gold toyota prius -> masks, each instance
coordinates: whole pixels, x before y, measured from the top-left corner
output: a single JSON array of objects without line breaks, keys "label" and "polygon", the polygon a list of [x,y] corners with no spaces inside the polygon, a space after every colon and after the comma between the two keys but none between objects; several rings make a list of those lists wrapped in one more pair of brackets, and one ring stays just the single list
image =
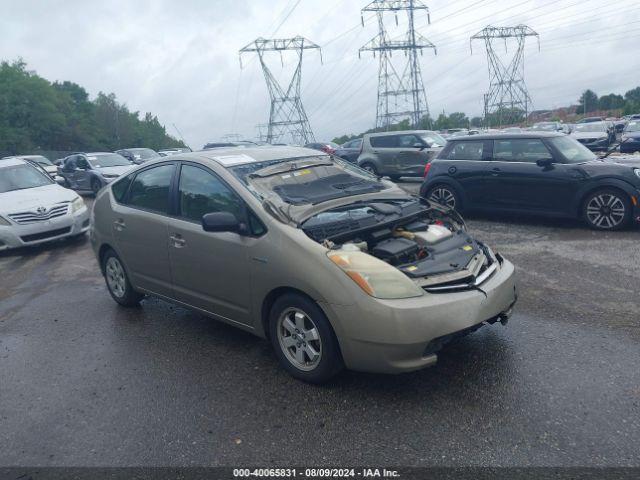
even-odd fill
[{"label": "gold toyota prius", "polygon": [[485,324],[506,324],[517,298],[513,264],[467,233],[463,220],[456,212],[408,194],[396,186],[338,158],[305,148],[265,146],[250,148],[231,148],[175,155],[142,164],[99,192],[93,208],[89,234],[110,294],[117,303],[128,308],[138,304],[145,295],[154,295],[269,339],[282,366],[297,379],[319,383],[329,379],[345,367],[357,371],[395,373],[416,370],[436,363],[438,351],[451,339],[472,332]]}]

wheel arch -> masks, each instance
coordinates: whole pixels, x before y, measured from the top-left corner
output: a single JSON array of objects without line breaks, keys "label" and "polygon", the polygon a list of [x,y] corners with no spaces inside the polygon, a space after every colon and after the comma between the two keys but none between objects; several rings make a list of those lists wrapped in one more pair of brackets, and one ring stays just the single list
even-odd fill
[{"label": "wheel arch", "polygon": [[453,189],[454,189],[460,200],[460,205],[455,209],[458,210],[466,208],[467,200],[464,190],[458,182],[450,177],[442,175],[444,176],[436,176],[423,183],[420,189],[420,196],[426,199],[428,191],[439,185],[445,185]]},{"label": "wheel arch", "polygon": [[633,194],[633,187],[625,181],[614,178],[608,178],[597,181],[597,183],[586,186],[578,192],[574,201],[573,211],[579,219],[582,214],[582,209],[588,196],[596,191],[603,189],[614,189],[620,191],[626,195],[630,201]]},{"label": "wheel arch", "polygon": [[262,329],[262,333],[265,338],[269,339],[269,316],[271,309],[278,298],[279,298],[286,294],[296,294],[306,298],[310,301],[317,305],[319,309],[323,312],[330,324],[334,334],[336,334],[336,330],[330,316],[322,306],[321,302],[319,302],[310,295],[303,291],[297,288],[288,286],[279,286],[269,291],[262,301],[260,313],[260,326]]}]

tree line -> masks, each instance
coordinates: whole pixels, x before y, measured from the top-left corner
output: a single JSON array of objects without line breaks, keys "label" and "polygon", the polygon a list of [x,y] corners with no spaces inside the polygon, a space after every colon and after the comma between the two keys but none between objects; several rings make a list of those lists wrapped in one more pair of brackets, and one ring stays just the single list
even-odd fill
[{"label": "tree line", "polygon": [[[454,112],[448,115],[443,110],[434,121],[428,114],[422,118],[416,129],[435,130],[444,130],[456,128],[479,128],[484,126],[493,127],[522,124],[527,119],[524,110],[505,108],[488,115],[486,119],[479,117],[469,118],[464,112]],[[589,89],[584,91],[578,100],[578,103],[575,114],[585,116],[590,113],[599,112],[610,112],[614,115],[625,115],[640,113],[640,86],[628,91],[623,95],[611,93],[599,97],[593,90]],[[340,144],[368,133],[373,133],[381,131],[396,131],[413,129],[408,119],[385,128],[374,128],[357,135],[351,134],[334,138],[333,142]]]},{"label": "tree line", "polygon": [[28,70],[25,62],[18,60],[11,63],[4,61],[0,64],[0,155],[28,154],[45,151],[110,151],[128,147],[147,147],[157,149],[185,146],[182,142],[169,135],[154,115],[146,113],[141,117],[139,112],[130,112],[126,105],[118,102],[115,95],[101,92],[91,100],[86,90],[78,84],[67,81],[53,83]]}]

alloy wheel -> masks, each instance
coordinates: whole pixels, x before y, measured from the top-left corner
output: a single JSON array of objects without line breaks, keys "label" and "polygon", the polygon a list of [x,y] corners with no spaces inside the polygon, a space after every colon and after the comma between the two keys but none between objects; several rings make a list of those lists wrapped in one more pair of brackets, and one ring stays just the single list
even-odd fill
[{"label": "alloy wheel", "polygon": [[118,298],[124,297],[126,289],[126,283],[124,270],[119,260],[114,257],[110,257],[107,261],[105,269],[107,285],[114,296]]},{"label": "alloy wheel", "polygon": [[277,335],[279,344],[283,352],[290,363],[297,368],[304,371],[311,371],[317,367],[322,357],[322,343],[319,332],[314,322],[305,312],[297,308],[292,307],[285,310],[278,319],[277,328]]},{"label": "alloy wheel", "polygon": [[601,193],[591,198],[586,207],[586,216],[590,223],[599,228],[606,229],[616,228],[622,224],[625,218],[626,212],[626,208],[622,199],[618,196],[612,193]]},{"label": "alloy wheel", "polygon": [[456,199],[454,194],[448,188],[442,187],[438,187],[431,191],[428,200],[453,209],[456,207]]}]

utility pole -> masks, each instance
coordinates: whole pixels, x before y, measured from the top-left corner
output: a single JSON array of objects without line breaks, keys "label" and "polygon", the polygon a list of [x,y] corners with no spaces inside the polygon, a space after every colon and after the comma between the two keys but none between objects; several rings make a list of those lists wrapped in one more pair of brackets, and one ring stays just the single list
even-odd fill
[{"label": "utility pole", "polygon": [[[524,50],[526,37],[536,37],[538,41],[538,48],[540,50],[539,35],[529,27],[525,25],[519,25],[514,27],[498,27],[488,26],[470,38],[471,52],[473,40],[483,40],[487,52],[489,75],[489,90],[484,96],[484,105],[485,125],[489,128],[491,116],[495,116],[498,126],[502,126],[505,121],[512,123],[516,113],[523,112],[527,122],[531,99],[524,80]],[[505,61],[501,60],[496,51],[495,42],[500,40],[504,41],[506,54],[509,40],[515,40],[516,49],[512,56]]]},{"label": "utility pole", "polygon": [[[437,55],[436,46],[415,30],[415,13],[421,11],[426,13],[430,25],[430,15],[428,7],[419,0],[375,0],[362,9],[363,25],[365,12],[375,12],[378,20],[379,33],[359,50],[359,57],[363,51],[372,51],[374,56],[379,55],[379,71],[376,128],[388,130],[391,125],[408,118],[413,127],[418,127],[423,117],[429,116],[429,109],[418,56],[423,54],[423,49],[433,49]],[[396,25],[398,25],[398,13],[403,11],[407,13],[408,27],[403,39],[395,40],[390,38],[385,23],[385,15],[391,12],[395,14]],[[396,68],[392,62],[393,51],[403,53],[406,59],[401,68]]]},{"label": "utility pole", "polygon": [[[269,39],[259,38],[247,45],[239,51],[241,61],[244,53],[257,53],[267,85],[271,102],[269,120],[266,137],[268,143],[279,142],[288,138],[294,143],[303,145],[315,141],[314,136],[301,100],[300,94],[303,54],[305,50],[312,49],[320,50],[319,46],[304,37],[298,36],[293,38],[281,39]],[[265,56],[266,52],[280,52],[282,62],[282,53],[292,51],[296,53],[298,57],[296,68],[286,90],[279,84],[266,63]]]}]

